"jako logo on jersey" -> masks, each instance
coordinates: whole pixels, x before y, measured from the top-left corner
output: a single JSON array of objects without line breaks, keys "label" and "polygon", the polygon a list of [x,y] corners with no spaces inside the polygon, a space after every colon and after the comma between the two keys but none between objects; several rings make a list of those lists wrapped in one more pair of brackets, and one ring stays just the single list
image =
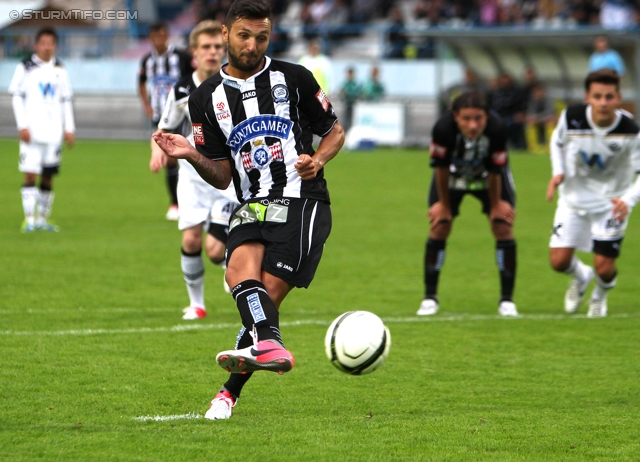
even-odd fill
[{"label": "jako logo on jersey", "polygon": [[609,145],[609,149],[613,152],[616,152],[620,150],[621,148],[621,147],[618,143],[614,142]]},{"label": "jako logo on jersey", "polygon": [[430,156],[432,157],[443,158],[445,157],[447,152],[447,148],[444,146],[439,145],[434,143],[431,143],[430,148]]},{"label": "jako logo on jersey", "polygon": [[588,154],[584,151],[581,150],[580,153],[585,163],[590,167],[597,165],[601,170],[605,169],[609,162],[610,161],[603,161],[602,156],[597,153],[591,155],[591,157],[588,157]]},{"label": "jako logo on jersey", "polygon": [[50,83],[49,82],[45,83],[40,82],[39,84],[39,88],[41,89],[43,96],[44,97],[46,97],[49,92],[53,98],[54,94],[54,86]]},{"label": "jako logo on jersey", "polygon": [[497,151],[492,154],[492,160],[495,165],[502,165],[506,164],[507,158],[507,152],[505,151]]},{"label": "jako logo on jersey", "polygon": [[256,91],[254,90],[250,90],[252,91],[247,91],[242,93],[242,99],[244,100],[257,97],[256,96]]},{"label": "jako logo on jersey", "polygon": [[205,144],[203,130],[202,124],[192,124],[192,131],[194,139],[194,144],[203,145]]},{"label": "jako logo on jersey", "polygon": [[286,140],[289,136],[293,123],[292,121],[276,115],[263,115],[250,118],[235,126],[228,138],[227,144],[232,150],[236,154],[245,143],[255,138],[269,136]]}]

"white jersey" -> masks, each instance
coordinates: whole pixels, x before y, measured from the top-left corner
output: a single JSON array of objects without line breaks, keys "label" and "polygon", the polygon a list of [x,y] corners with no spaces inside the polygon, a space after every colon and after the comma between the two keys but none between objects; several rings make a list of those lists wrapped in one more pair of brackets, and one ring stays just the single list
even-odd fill
[{"label": "white jersey", "polygon": [[[180,80],[169,94],[162,115],[158,124],[158,128],[169,131],[180,133],[186,137],[193,146],[194,144],[188,102],[189,95],[201,84],[195,72],[190,75]],[[187,161],[183,159],[179,159],[180,170],[179,174],[181,178],[197,183],[209,186],[213,191],[228,197],[232,201],[237,203],[237,199],[232,185],[225,190],[218,190],[204,181],[191,164]]]},{"label": "white jersey", "polygon": [[13,96],[13,106],[18,130],[29,129],[32,141],[43,143],[60,143],[64,132],[75,132],[75,127],[71,103],[72,91],[67,72],[55,58],[47,62],[40,60],[35,54],[18,64],[8,90]]},{"label": "white jersey", "polygon": [[611,126],[602,128],[594,124],[591,115],[591,106],[584,104],[571,105],[563,111],[551,138],[551,151],[553,175],[564,173],[564,180],[559,187],[560,201],[572,208],[595,212],[608,210],[612,208],[611,198],[620,197],[632,187],[636,173],[640,171],[640,147],[639,128],[629,113],[620,110],[616,111],[615,119]]}]

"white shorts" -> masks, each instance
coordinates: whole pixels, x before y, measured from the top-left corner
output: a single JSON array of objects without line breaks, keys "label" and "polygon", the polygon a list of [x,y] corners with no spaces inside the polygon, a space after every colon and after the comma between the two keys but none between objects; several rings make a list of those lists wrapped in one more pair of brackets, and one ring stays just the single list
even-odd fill
[{"label": "white shorts", "polygon": [[34,142],[26,143],[20,140],[19,147],[19,171],[29,173],[38,174],[42,174],[43,168],[58,168],[61,161],[61,143],[44,143]]},{"label": "white shorts", "polygon": [[580,251],[589,252],[593,251],[593,241],[615,241],[623,238],[627,227],[629,216],[622,221],[613,218],[612,209],[604,212],[590,212],[586,210],[577,210],[560,203],[556,210],[550,244],[550,248],[573,248]]},{"label": "white shorts", "polygon": [[229,190],[225,191],[217,189],[202,180],[195,180],[186,175],[179,173],[177,192],[179,208],[179,216],[178,227],[181,231],[201,224],[205,224],[205,230],[209,223],[214,223],[228,226],[231,213],[237,205]]}]

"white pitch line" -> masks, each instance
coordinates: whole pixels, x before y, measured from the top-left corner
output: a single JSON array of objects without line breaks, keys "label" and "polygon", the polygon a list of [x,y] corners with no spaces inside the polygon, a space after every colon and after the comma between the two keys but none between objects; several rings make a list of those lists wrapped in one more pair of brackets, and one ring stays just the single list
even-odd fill
[{"label": "white pitch line", "polygon": [[[56,336],[75,335],[79,336],[98,335],[129,334],[173,332],[180,332],[198,330],[238,329],[241,323],[222,323],[220,324],[182,324],[169,327],[114,329],[89,329],[46,331],[0,331],[0,335],[11,336]],[[586,315],[540,314],[534,314],[520,315],[516,317],[504,317],[497,315],[478,315],[446,313],[442,313],[438,315],[423,317],[383,318],[384,322],[388,324],[415,323],[448,322],[500,321],[513,322],[520,320],[557,320],[588,319]],[[291,327],[305,325],[320,325],[327,326],[331,324],[330,320],[297,320],[280,322],[280,327]],[[625,318],[638,316],[640,313],[618,313],[607,316],[611,318]]]},{"label": "white pitch line", "polygon": [[181,415],[157,416],[143,416],[133,417],[133,420],[144,422],[149,421],[154,421],[159,422],[179,420],[187,420],[200,419],[204,416],[200,414],[189,413]]}]

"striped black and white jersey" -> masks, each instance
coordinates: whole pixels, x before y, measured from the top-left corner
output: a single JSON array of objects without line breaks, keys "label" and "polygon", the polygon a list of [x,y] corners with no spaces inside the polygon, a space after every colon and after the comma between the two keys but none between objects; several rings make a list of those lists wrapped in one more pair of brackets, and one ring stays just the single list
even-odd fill
[{"label": "striped black and white jersey", "polygon": [[437,121],[432,130],[432,141],[430,147],[430,165],[435,168],[442,167],[449,167],[451,173],[449,186],[453,189],[487,189],[486,179],[489,173],[503,173],[506,169],[508,172],[507,136],[505,127],[500,118],[492,113],[488,114],[486,126],[482,134],[473,140],[466,139],[461,132],[455,120],[453,112],[449,111]]},{"label": "striped black and white jersey", "polygon": [[153,119],[154,123],[158,122],[163,111],[165,103],[169,94],[176,83],[183,77],[190,75],[194,70],[191,63],[192,59],[191,55],[183,51],[176,49],[170,45],[166,52],[160,55],[154,50],[143,57],[139,71],[139,83],[146,84],[148,89],[151,107],[153,108]]},{"label": "striped black and white jersey", "polygon": [[608,127],[599,127],[593,122],[590,105],[582,103],[570,106],[563,111],[551,138],[551,154],[553,165],[553,174],[564,173],[564,179],[559,188],[560,200],[572,208],[587,210],[595,212],[612,209],[610,198],[620,197],[632,186],[636,172],[640,172],[640,153],[639,128],[630,114],[620,110],[616,111],[614,122]]},{"label": "striped black and white jersey", "polygon": [[213,160],[230,160],[235,188],[241,202],[267,198],[307,198],[329,202],[329,195],[324,177],[324,169],[320,170],[314,179],[302,181],[294,166],[300,154],[313,155],[313,134],[324,137],[331,131],[337,119],[330,101],[309,71],[299,65],[266,58],[264,69],[246,80],[231,77],[222,70],[204,82],[189,98],[189,108],[193,126],[194,142],[199,152]]}]

